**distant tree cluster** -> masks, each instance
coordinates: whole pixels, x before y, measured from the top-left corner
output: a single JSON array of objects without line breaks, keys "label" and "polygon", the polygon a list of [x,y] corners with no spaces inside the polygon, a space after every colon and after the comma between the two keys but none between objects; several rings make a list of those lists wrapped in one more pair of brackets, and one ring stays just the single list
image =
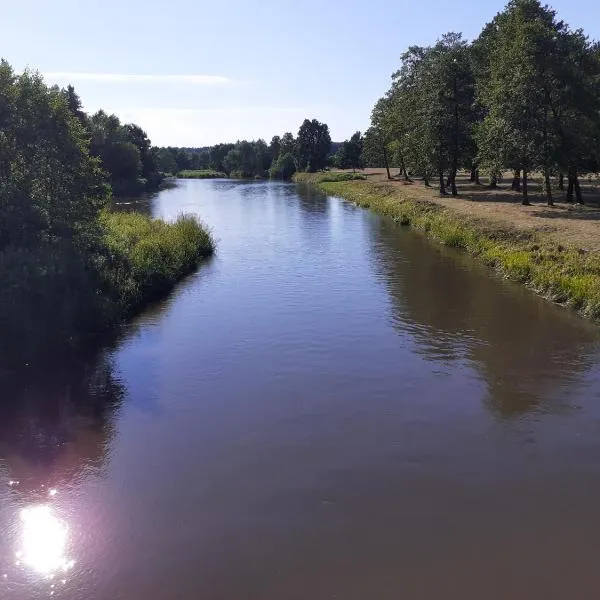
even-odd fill
[{"label": "distant tree cluster", "polygon": [[364,138],[358,130],[350,139],[343,142],[333,157],[333,166],[342,169],[351,169],[355,170],[363,167]]},{"label": "distant tree cluster", "polygon": [[587,38],[582,30],[573,30],[556,16],[556,12],[536,0],[511,0],[470,45],[458,33],[448,33],[431,47],[412,46],[402,56],[400,69],[393,75],[391,88],[376,104],[372,113],[371,126],[364,136],[362,160],[368,165],[387,166],[397,164],[406,179],[411,174],[422,177],[427,186],[432,179],[439,181],[439,193],[457,195],[456,175],[459,169],[470,169],[472,181],[479,181],[479,171],[488,172],[492,188],[506,170],[513,173],[513,188],[522,192],[522,203],[528,204],[529,177],[533,171],[542,173],[548,204],[553,204],[551,178],[557,176],[561,190],[567,180],[566,199],[582,202],[579,176],[600,170],[600,46]]},{"label": "distant tree cluster", "polygon": [[269,144],[261,139],[254,141],[239,141],[234,144],[220,144],[206,148],[181,148],[171,147],[157,149],[157,165],[162,172],[174,174],[186,170],[209,170],[225,173],[233,177],[250,178],[258,178],[290,179],[296,171],[306,171],[313,172],[328,167],[332,144],[328,126],[315,119],[311,120],[306,119],[300,127],[296,138],[290,131],[281,136],[274,136]]}]

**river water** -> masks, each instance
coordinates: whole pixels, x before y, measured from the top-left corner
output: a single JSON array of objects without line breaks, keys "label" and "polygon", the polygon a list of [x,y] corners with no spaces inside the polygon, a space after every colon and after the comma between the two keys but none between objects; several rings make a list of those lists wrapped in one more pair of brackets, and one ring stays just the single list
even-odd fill
[{"label": "river water", "polygon": [[469,259],[349,203],[291,184],[190,180],[132,208],[172,219],[182,212],[196,213],[211,227],[218,242],[218,254],[163,301],[151,307],[97,355],[43,375],[35,370],[4,388],[0,414],[0,599],[21,600],[54,597],[69,600],[142,600],[501,599],[598,598],[600,583],[600,338],[596,328],[489,273]]}]

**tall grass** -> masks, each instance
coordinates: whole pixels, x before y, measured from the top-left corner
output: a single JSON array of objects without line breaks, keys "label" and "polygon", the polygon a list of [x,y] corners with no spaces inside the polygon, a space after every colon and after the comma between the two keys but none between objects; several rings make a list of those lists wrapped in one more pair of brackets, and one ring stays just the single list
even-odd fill
[{"label": "tall grass", "polygon": [[194,216],[182,215],[172,224],[159,219],[152,219],[144,215],[135,213],[109,213],[103,214],[101,221],[105,231],[105,241],[109,254],[109,266],[106,270],[106,276],[112,289],[117,292],[123,312],[128,313],[137,310],[139,306],[172,288],[177,281],[195,269],[201,259],[212,254],[214,250],[214,242],[210,234]]},{"label": "tall grass", "polygon": [[101,214],[98,240],[90,247],[81,249],[66,241],[59,242],[50,240],[42,245],[29,248],[8,247],[0,251],[0,369],[56,358],[78,347],[91,334],[108,331],[151,301],[166,293],[183,277],[194,270],[200,261],[214,252],[214,243],[210,234],[195,217],[181,216],[173,224],[134,213],[108,213]]},{"label": "tall grass", "polygon": [[228,176],[226,173],[217,171],[210,169],[203,170],[183,170],[179,172],[177,176],[184,179],[206,179],[223,178],[227,178]]},{"label": "tall grass", "polygon": [[525,284],[550,300],[569,306],[588,318],[600,320],[600,258],[579,248],[560,245],[541,232],[526,232],[466,217],[434,203],[420,200],[412,200],[400,194],[390,186],[366,181],[345,181],[331,182],[324,178],[315,183],[324,191],[338,196],[391,217],[399,223],[423,232],[435,240],[445,245],[462,249],[496,270],[506,278]]},{"label": "tall grass", "polygon": [[365,180],[366,176],[359,173],[354,173],[339,171],[322,171],[324,172],[310,173],[296,173],[293,178],[293,180],[299,183],[303,183],[316,184],[338,182],[360,180]]}]

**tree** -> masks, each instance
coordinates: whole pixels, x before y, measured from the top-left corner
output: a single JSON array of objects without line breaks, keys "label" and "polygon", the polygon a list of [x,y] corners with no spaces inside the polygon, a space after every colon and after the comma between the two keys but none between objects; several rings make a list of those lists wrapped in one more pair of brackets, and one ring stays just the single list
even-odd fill
[{"label": "tree", "polygon": [[171,149],[165,148],[159,148],[157,152],[157,166],[160,171],[164,173],[175,175],[178,171],[177,167],[177,163],[174,155]]},{"label": "tree", "polygon": [[279,157],[281,148],[281,140],[280,136],[273,136],[269,146],[269,150],[271,161],[275,161]]},{"label": "tree", "polygon": [[295,157],[297,153],[297,144],[295,139],[292,133],[286,132],[282,137],[280,141],[280,154],[290,154]]},{"label": "tree", "polygon": [[[103,111],[99,111],[85,120],[87,130],[91,138],[90,145],[90,150],[93,155],[99,157],[106,175],[115,195],[135,195],[146,190],[156,189],[161,180],[158,151],[153,149],[146,133],[138,126],[134,124],[122,124],[116,115],[109,115]],[[179,159],[187,160],[187,157],[175,154],[175,162]],[[162,158],[164,163],[164,154]]]},{"label": "tree", "polygon": [[270,169],[270,179],[277,179],[290,180],[296,171],[296,167],[294,158],[292,154],[288,152],[288,153],[280,155],[273,163]]},{"label": "tree", "polygon": [[299,170],[304,170],[310,172],[314,172],[324,168],[327,164],[327,158],[331,145],[331,139],[328,126],[315,119],[311,120],[305,119],[298,132],[297,145],[297,159]]},{"label": "tree", "polygon": [[38,74],[29,71],[17,76],[6,61],[0,61],[0,327],[3,343],[10,347],[13,354],[45,345],[45,340],[68,337],[74,323],[84,330],[94,317],[95,309],[105,301],[102,291],[103,283],[99,269],[102,259],[103,232],[98,218],[108,199],[109,191],[104,184],[98,158],[90,156],[88,134],[65,93],[57,88],[48,88]]},{"label": "tree", "polygon": [[365,166],[372,167],[386,167],[387,171],[388,179],[391,179],[391,175],[389,171],[389,165],[387,161],[387,154],[385,144],[379,130],[373,126],[372,126],[365,132],[363,144],[363,152],[362,161]]},{"label": "tree", "polygon": [[362,168],[363,138],[360,132],[356,132],[350,139],[343,142],[335,157],[335,166],[344,169],[352,168],[352,169]]},{"label": "tree", "polygon": [[[544,174],[545,188],[549,204],[553,204],[549,175],[559,159],[559,138],[561,138],[565,155],[573,154],[558,112],[569,107],[559,105],[571,95],[576,81],[567,77],[555,77],[560,72],[565,72],[564,64],[570,61],[570,53],[567,49],[569,35],[565,24],[556,20],[554,11],[542,6],[538,0],[512,0],[485,31],[484,55],[488,63],[483,69],[487,76],[478,81],[478,96],[487,113],[478,129],[478,141],[482,155],[490,162],[500,165],[513,164],[517,177],[519,170],[522,174],[522,204],[528,204],[528,178],[531,171],[540,166]],[[570,87],[568,94],[564,94],[564,88],[560,82]],[[572,172],[575,167],[572,163],[568,168]]]}]

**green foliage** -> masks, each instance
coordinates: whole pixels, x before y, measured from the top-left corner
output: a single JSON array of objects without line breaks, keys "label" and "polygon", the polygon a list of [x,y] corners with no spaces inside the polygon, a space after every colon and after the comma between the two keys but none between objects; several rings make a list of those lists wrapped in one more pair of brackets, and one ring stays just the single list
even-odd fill
[{"label": "green foliage", "polygon": [[[109,115],[103,111],[99,111],[83,121],[91,138],[90,145],[91,154],[99,158],[115,195],[137,195],[147,190],[157,189],[161,181],[159,169],[165,172],[170,172],[171,165],[165,165],[165,156],[160,154],[158,150],[153,148],[146,134],[139,126],[132,124],[121,124],[119,119],[114,115]],[[161,169],[160,164],[168,168]]]},{"label": "green foliage", "polygon": [[331,145],[331,139],[328,126],[315,119],[311,120],[305,119],[299,130],[296,145],[296,151],[298,170],[310,172],[315,172],[326,167],[327,163],[327,158]]},{"label": "green foliage", "polygon": [[160,172],[171,175],[176,175],[179,170],[175,155],[169,148],[158,148],[157,151],[157,166]]},{"label": "green foliage", "polygon": [[294,181],[301,183],[317,184],[350,181],[365,180],[367,176],[357,173],[329,171],[324,171],[326,172],[314,173],[296,173],[294,177]]},{"label": "green foliage", "polygon": [[403,55],[400,69],[393,75],[391,88],[374,106],[370,128],[365,136],[363,159],[366,164],[388,167],[391,161],[397,163],[408,180],[408,172],[422,176],[426,185],[433,176],[439,177],[441,194],[446,192],[446,178],[453,194],[457,194],[456,175],[457,169],[485,167],[494,178],[507,169],[516,171],[518,188],[523,173],[523,202],[527,203],[528,173],[538,169],[543,171],[548,202],[552,203],[550,174],[560,172],[566,174],[569,181],[568,199],[572,199],[573,191],[582,202],[577,174],[597,171],[600,166],[600,57],[597,44],[591,43],[581,31],[572,31],[553,11],[536,0],[511,0],[470,46],[458,34],[448,33],[432,47],[411,46]]},{"label": "green foliage", "polygon": [[252,178],[257,176],[261,178],[266,177],[271,163],[271,157],[267,144],[262,140],[249,142],[244,140],[237,142],[224,158],[223,163],[224,171],[233,177],[248,178]]},{"label": "green foliage", "polygon": [[360,132],[356,132],[349,140],[344,141],[337,152],[334,157],[334,164],[337,168],[346,169],[355,169],[363,167],[363,138]]},{"label": "green foliage", "polygon": [[[0,61],[0,337],[9,354],[2,353],[2,361],[10,360],[22,363],[50,351],[56,352],[87,335],[110,327],[157,294],[163,292],[214,248],[206,231],[193,218],[180,218],[173,226],[141,216],[102,214],[111,193],[100,165],[101,157],[111,169],[109,176],[114,185],[145,180],[145,165],[150,165],[156,156],[142,130],[132,125],[122,126],[116,117],[98,113],[88,120],[73,89],[48,88],[39,75],[28,71],[18,76],[5,61]],[[90,154],[90,129],[93,133],[91,143],[98,156]]]},{"label": "green foliage", "polygon": [[174,223],[167,223],[161,220],[153,220],[145,215],[133,213],[104,213],[101,220],[105,234],[105,240],[111,268],[105,272],[109,289],[118,294],[117,301],[123,314],[128,314],[136,310],[149,299],[168,291],[176,282],[195,268],[202,257],[211,255],[214,250],[214,243],[209,233],[194,216],[181,215]]},{"label": "green foliage", "polygon": [[280,155],[273,163],[270,168],[269,175],[271,179],[290,180],[296,171],[296,167],[294,158],[290,152]]},{"label": "green foliage", "polygon": [[184,179],[205,179],[226,178],[227,174],[223,172],[219,172],[212,170],[207,169],[205,170],[185,170],[178,173],[177,177]]}]

